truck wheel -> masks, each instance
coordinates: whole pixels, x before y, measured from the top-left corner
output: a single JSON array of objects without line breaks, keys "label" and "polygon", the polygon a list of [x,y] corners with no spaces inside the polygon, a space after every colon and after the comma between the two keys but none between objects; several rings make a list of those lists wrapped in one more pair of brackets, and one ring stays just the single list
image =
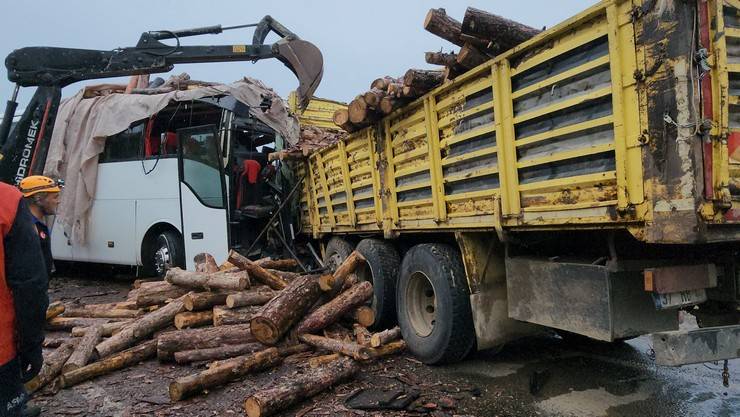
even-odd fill
[{"label": "truck wheel", "polygon": [[396,306],[396,284],[400,263],[400,258],[394,247],[387,242],[377,239],[364,239],[357,245],[356,250],[365,257],[367,262],[358,268],[356,273],[361,280],[370,281],[373,285],[374,295],[371,306],[375,312],[376,317],[373,329],[386,329],[395,324]]},{"label": "truck wheel", "polygon": [[354,249],[354,246],[345,239],[338,237],[332,237],[326,245],[324,259],[324,263],[330,271],[334,271],[351,253]]},{"label": "truck wheel", "polygon": [[184,250],[182,240],[177,232],[170,230],[165,230],[158,234],[155,241],[153,257],[153,269],[157,276],[164,277],[168,269],[175,267],[184,267]]},{"label": "truck wheel", "polygon": [[449,245],[439,244],[421,244],[413,247],[407,252],[402,261],[397,291],[398,319],[403,337],[412,353],[426,364],[440,364],[460,361],[470,352],[475,342],[475,334],[469,298],[469,291],[464,268],[459,252]]}]

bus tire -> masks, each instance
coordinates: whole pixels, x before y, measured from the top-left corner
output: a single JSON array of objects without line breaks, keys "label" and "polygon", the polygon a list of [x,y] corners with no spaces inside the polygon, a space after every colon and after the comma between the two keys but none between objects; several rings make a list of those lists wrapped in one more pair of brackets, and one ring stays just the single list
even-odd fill
[{"label": "bus tire", "polygon": [[394,246],[384,240],[376,239],[364,239],[357,245],[356,250],[365,257],[366,261],[356,272],[360,279],[373,283],[374,296],[371,305],[375,312],[375,322],[372,327],[377,330],[387,329],[394,325],[396,321],[396,285],[400,263],[400,257]]},{"label": "bus tire", "polygon": [[411,248],[405,255],[401,264],[397,292],[398,322],[409,350],[424,363],[429,364],[453,363],[462,360],[472,350],[475,343],[475,335],[466,276],[460,253],[451,246],[443,244],[420,244]]},{"label": "bus tire", "polygon": [[342,238],[334,236],[330,238],[326,246],[323,261],[330,271],[334,271],[352,252],[354,250],[354,246],[349,242]]},{"label": "bus tire", "polygon": [[184,254],[184,246],[179,233],[173,230],[164,230],[157,234],[154,241],[152,259],[153,263],[152,265],[155,276],[164,277],[168,269],[175,267],[184,267],[185,261]]}]

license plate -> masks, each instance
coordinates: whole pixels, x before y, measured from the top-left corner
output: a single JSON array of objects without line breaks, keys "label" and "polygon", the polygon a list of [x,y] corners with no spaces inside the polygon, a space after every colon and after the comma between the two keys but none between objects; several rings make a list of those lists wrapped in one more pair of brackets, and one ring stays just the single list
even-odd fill
[{"label": "license plate", "polygon": [[707,300],[706,292],[705,289],[699,289],[695,290],[691,290],[664,294],[653,294],[653,297],[656,309],[660,310],[680,308],[701,303]]}]

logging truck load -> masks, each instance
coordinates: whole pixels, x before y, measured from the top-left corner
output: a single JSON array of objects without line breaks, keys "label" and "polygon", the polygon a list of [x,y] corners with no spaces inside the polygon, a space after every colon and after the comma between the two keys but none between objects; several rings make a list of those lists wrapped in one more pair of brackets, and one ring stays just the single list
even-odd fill
[{"label": "logging truck load", "polygon": [[[740,81],[740,1],[611,1],[603,2],[460,75],[311,156],[294,170],[302,181],[300,205],[302,231],[323,242],[324,263],[337,266],[354,248],[367,259],[367,267],[357,273],[374,285],[373,307],[380,322],[398,320],[409,349],[428,364],[459,360],[473,348],[484,349],[548,328],[610,342],[652,333],[658,363],[673,365],[737,357],[740,343],[740,266],[737,261],[740,237],[740,156],[735,154],[740,143],[740,93],[735,84]],[[695,315],[702,330],[678,332],[679,310]]]}]

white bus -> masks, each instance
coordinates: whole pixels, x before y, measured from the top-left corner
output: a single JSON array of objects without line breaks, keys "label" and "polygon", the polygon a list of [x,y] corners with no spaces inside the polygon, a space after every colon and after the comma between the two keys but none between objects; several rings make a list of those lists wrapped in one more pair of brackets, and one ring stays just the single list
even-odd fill
[{"label": "white bus", "polygon": [[[268,164],[267,154],[281,144],[282,138],[270,128],[250,115],[245,105],[228,96],[172,103],[153,117],[135,122],[125,131],[107,138],[104,152],[100,155],[95,195],[91,210],[86,244],[76,245],[59,229],[52,232],[52,251],[56,260],[139,266],[145,274],[162,274],[171,266],[193,267],[193,257],[200,252],[210,252],[219,263],[224,261],[229,249],[250,245],[264,227],[270,214],[277,208],[288,185],[278,166]],[[285,215],[285,230],[289,230],[288,221],[295,216]]]}]

